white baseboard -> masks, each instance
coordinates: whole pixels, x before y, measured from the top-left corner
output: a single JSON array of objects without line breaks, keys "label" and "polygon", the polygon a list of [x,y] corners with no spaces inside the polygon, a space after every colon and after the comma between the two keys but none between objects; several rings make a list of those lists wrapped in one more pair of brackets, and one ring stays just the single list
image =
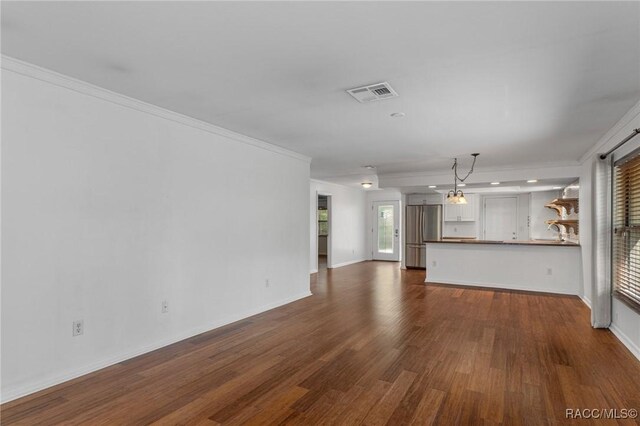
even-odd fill
[{"label": "white baseboard", "polygon": [[339,268],[340,267],[347,266],[352,264],[359,263],[366,261],[368,260],[364,259],[358,259],[356,260],[355,260],[334,264],[331,267],[331,269]]},{"label": "white baseboard", "polygon": [[318,272],[318,269],[314,269],[310,271],[310,274],[313,274]]},{"label": "white baseboard", "polygon": [[591,310],[592,310],[591,300],[583,296],[580,296],[581,299],[586,306]]},{"label": "white baseboard", "polygon": [[54,374],[43,379],[30,382],[30,383],[5,390],[0,397],[0,402],[4,403],[48,388],[96,371],[124,361],[200,334],[249,317],[304,298],[311,296],[312,292],[307,292],[272,303],[232,316],[198,327],[189,330],[147,345],[142,346],[133,350],[120,353],[114,356],[103,359],[60,374]]},{"label": "white baseboard", "polygon": [[475,287],[482,287],[499,289],[538,292],[559,294],[568,295],[576,295],[576,293],[560,290],[558,288],[536,287],[531,287],[514,284],[494,283],[480,283],[476,282],[454,281],[443,280],[431,281],[425,278],[425,284],[433,284],[456,285]]},{"label": "white baseboard", "polygon": [[640,361],[640,348],[624,333],[614,324],[612,323],[609,328],[614,335],[619,339],[636,358]]}]

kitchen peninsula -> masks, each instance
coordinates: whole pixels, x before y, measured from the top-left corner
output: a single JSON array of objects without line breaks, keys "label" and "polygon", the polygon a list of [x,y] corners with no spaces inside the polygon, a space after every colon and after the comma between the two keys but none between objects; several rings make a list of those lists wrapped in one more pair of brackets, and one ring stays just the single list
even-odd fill
[{"label": "kitchen peninsula", "polygon": [[580,244],[553,240],[497,241],[458,239],[440,239],[425,242],[427,274],[425,282],[522,290],[576,295],[580,293],[580,288],[582,281],[582,272]]}]

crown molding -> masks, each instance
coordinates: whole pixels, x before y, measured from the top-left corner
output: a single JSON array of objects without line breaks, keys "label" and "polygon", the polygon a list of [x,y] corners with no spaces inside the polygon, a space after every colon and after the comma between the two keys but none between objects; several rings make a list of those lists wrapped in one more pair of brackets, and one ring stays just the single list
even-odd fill
[{"label": "crown molding", "polygon": [[582,164],[596,154],[606,150],[607,145],[612,142],[613,137],[619,137],[617,134],[637,118],[640,116],[640,100],[608,131],[604,134],[602,138],[580,158],[579,162]]},{"label": "crown molding", "polygon": [[187,126],[278,154],[299,160],[307,163],[311,163],[311,158],[295,152],[212,124],[133,98],[109,90],[75,78],[26,62],[8,56],[2,55],[1,69],[5,70],[52,84],[128,108]]}]

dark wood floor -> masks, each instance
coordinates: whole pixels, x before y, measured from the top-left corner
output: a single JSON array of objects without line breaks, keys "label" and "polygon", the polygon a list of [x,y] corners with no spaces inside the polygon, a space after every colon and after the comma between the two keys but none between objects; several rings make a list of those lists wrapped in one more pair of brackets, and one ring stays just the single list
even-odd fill
[{"label": "dark wood floor", "polygon": [[[569,297],[423,285],[424,271],[400,271],[396,263],[366,262],[311,276],[314,296],[198,336],[2,406],[2,424],[206,424],[431,424],[567,424],[565,408],[640,408],[640,364],[609,331],[590,329],[588,310],[577,297]],[[596,424],[588,419],[575,424]]]}]

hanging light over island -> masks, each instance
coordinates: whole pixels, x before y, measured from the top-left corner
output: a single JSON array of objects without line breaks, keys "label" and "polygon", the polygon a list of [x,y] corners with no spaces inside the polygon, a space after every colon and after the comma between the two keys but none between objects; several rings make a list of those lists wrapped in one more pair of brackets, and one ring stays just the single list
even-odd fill
[{"label": "hanging light over island", "polygon": [[457,158],[454,158],[454,163],[452,167],[454,171],[454,188],[447,193],[446,202],[450,204],[467,204],[467,201],[462,190],[457,188],[465,186],[464,181],[473,173],[475,164],[479,153],[473,153],[473,162],[471,167],[469,171],[464,178],[460,178],[457,173],[458,167]]}]

